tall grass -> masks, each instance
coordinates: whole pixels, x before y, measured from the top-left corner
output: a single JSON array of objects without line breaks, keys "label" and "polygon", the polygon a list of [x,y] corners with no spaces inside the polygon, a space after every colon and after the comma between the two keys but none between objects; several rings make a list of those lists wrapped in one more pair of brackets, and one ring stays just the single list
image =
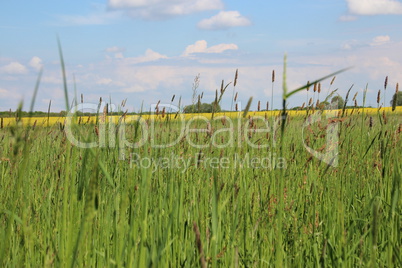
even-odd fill
[{"label": "tall grass", "polygon": [[[305,120],[304,116],[289,117],[286,103],[291,96],[323,80],[319,79],[293,91],[286,91],[286,76],[284,76],[283,106],[278,136],[252,131],[265,123],[263,119],[252,118],[251,98],[243,115],[234,124],[233,129],[246,133],[250,143],[261,146],[250,146],[243,135],[233,137],[235,146],[213,146],[210,139],[213,134],[217,144],[226,144],[231,138],[228,119],[211,120],[209,128],[205,121],[196,121],[189,127],[210,129],[204,133],[188,132],[186,137],[175,145],[167,148],[155,148],[152,144],[168,143],[180,135],[180,123],[165,116],[154,122],[157,133],[139,148],[126,147],[126,160],[121,160],[119,146],[110,146],[82,149],[70,143],[63,128],[58,125],[33,126],[18,124],[0,129],[0,240],[0,265],[13,267],[30,266],[92,266],[142,267],[147,266],[178,267],[305,266],[347,266],[402,267],[401,244],[402,203],[400,197],[402,188],[400,115],[389,112],[385,113],[387,124],[382,116],[369,118],[361,109],[352,114],[348,109],[332,120],[340,121],[339,152],[339,163],[337,167],[331,167],[313,157],[305,150],[303,142],[316,150],[323,150],[328,121],[308,126],[303,137],[301,130]],[[124,137],[133,143],[141,139],[142,131],[139,120],[125,126],[125,136],[120,136],[107,122],[114,119],[105,113],[105,124],[100,121],[78,124],[77,118],[71,118],[73,133],[84,142],[99,141],[100,129],[104,127],[118,145]],[[246,157],[276,160],[280,157],[286,158],[286,168],[280,170],[279,163],[271,163],[274,168],[259,168],[243,161]],[[159,161],[173,155],[189,161],[190,165],[186,168],[174,166],[155,168]],[[225,167],[208,162],[211,159],[229,159]],[[279,139],[280,146],[262,146],[272,143],[274,138]],[[201,149],[190,145],[188,139],[197,144],[204,145]],[[145,163],[136,162],[136,157],[151,160]],[[323,78],[334,77],[336,73]],[[64,65],[60,48],[61,61]]]}]

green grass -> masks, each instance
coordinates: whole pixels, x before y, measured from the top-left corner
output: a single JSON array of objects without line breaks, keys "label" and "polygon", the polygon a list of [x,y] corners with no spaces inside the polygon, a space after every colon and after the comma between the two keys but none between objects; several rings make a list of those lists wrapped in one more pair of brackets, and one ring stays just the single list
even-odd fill
[{"label": "green grass", "polygon": [[[329,151],[327,139],[328,121],[324,116],[321,122],[305,126],[307,116],[287,117],[286,99],[314,83],[288,93],[284,78],[283,113],[278,119],[252,120],[246,110],[233,125],[224,120],[212,120],[209,127],[205,120],[193,121],[188,127],[193,129],[210,128],[211,132],[201,133],[189,132],[173,146],[159,148],[152,145],[170,143],[180,136],[181,126],[177,121],[167,119],[155,122],[155,136],[148,136],[140,148],[129,148],[145,133],[142,125],[135,122],[109,130],[110,125],[102,125],[99,119],[97,125],[72,123],[72,132],[79,141],[90,142],[103,140],[101,129],[106,129],[105,145],[87,149],[79,148],[70,142],[62,124],[44,127],[17,125],[0,128],[0,265],[6,267],[76,267],[193,267],[197,266],[224,267],[265,267],[269,266],[308,267],[316,266],[331,267],[402,267],[402,219],[401,184],[402,139],[400,115],[389,113],[371,117],[362,110],[355,110],[353,116],[348,109],[342,116],[330,118],[337,124],[339,135],[336,145],[339,152],[337,166],[331,166],[313,157],[306,151],[305,144],[319,152]],[[249,131],[258,128],[276,121],[274,132],[265,133]],[[175,165],[169,159],[182,159],[188,163],[186,167]],[[272,168],[261,166],[261,159],[271,164]],[[64,65],[60,48],[60,53],[64,78]],[[68,106],[67,87],[65,83],[66,102]],[[39,87],[39,79],[33,96]]]},{"label": "green grass", "polygon": [[[242,141],[240,146],[220,148],[211,146],[203,149],[195,149],[185,141],[166,149],[151,148],[150,142],[137,149],[126,148],[126,155],[137,153],[143,158],[158,159],[174,154],[191,160],[192,165],[186,170],[174,167],[155,170],[153,166],[142,168],[131,163],[129,157],[121,161],[118,148],[95,148],[91,151],[72,146],[59,126],[30,128],[28,133],[24,127],[5,128],[0,131],[1,150],[0,177],[0,235],[2,243],[0,253],[2,266],[180,266],[191,267],[201,265],[193,225],[198,226],[206,263],[213,266],[275,266],[279,244],[283,250],[281,263],[288,266],[401,266],[401,165],[401,133],[396,133],[401,119],[397,116],[388,115],[387,126],[375,118],[373,127],[369,128],[368,118],[354,114],[341,123],[339,167],[330,167],[309,155],[303,146],[300,131],[305,118],[289,118],[283,138],[283,156],[286,160],[286,169],[260,169],[245,165],[241,168],[234,156],[269,157],[268,153],[280,154],[278,146],[267,149],[252,148]],[[179,127],[173,122],[158,122],[156,138],[159,142],[170,140],[169,134],[178,133]],[[324,133],[317,124],[305,133],[304,140],[310,140],[311,147],[318,149],[325,138],[314,139]],[[204,162],[196,163],[212,157],[230,159],[229,168],[212,168]],[[83,136],[97,139],[93,125],[80,125]],[[194,133],[189,137],[200,144],[208,143],[207,135]],[[126,129],[126,136],[135,138],[135,124]],[[250,138],[270,143],[265,134]],[[217,130],[226,127],[218,120],[213,126]],[[228,140],[229,132],[223,132],[218,139]],[[281,229],[277,224],[277,215],[281,216]],[[282,183],[284,189],[281,197],[278,190]],[[283,197],[283,207],[278,201]]]}]

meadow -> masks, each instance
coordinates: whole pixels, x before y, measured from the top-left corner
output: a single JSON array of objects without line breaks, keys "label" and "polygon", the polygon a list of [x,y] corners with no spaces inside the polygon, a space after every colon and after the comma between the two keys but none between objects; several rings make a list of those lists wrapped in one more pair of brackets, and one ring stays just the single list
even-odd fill
[{"label": "meadow", "polygon": [[[313,108],[294,112],[286,110],[275,112],[250,110],[251,98],[244,111],[235,113],[184,115],[180,121],[175,114],[160,113],[126,118],[124,114],[113,117],[104,112],[93,118],[75,116],[68,118],[22,118],[2,119],[0,136],[0,265],[6,267],[84,267],[319,267],[402,267],[402,218],[401,185],[402,137],[401,107],[349,109],[323,111]],[[291,95],[284,89],[284,100]]]}]

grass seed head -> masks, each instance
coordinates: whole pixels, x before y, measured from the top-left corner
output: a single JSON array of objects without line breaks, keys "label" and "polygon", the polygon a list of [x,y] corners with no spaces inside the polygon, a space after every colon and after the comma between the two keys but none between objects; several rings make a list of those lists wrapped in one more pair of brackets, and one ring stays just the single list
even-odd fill
[{"label": "grass seed head", "polygon": [[353,100],[354,101],[355,101],[358,94],[358,93],[357,91],[354,95]]},{"label": "grass seed head", "polygon": [[381,103],[380,102],[381,96],[381,90],[378,90],[377,99],[377,104]]},{"label": "grass seed head", "polygon": [[234,81],[234,86],[235,88],[237,84],[238,74],[238,69],[236,69]]},{"label": "grass seed head", "polygon": [[384,90],[386,90],[388,82],[388,76],[386,76],[384,83]]},{"label": "grass seed head", "polygon": [[330,83],[331,87],[334,82],[336,78],[336,76],[334,76],[331,81]]}]

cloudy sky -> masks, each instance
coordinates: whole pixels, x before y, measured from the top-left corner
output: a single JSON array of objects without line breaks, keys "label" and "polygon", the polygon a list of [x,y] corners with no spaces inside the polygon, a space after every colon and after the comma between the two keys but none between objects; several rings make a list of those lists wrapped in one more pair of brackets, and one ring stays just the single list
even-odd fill
[{"label": "cloudy sky", "polygon": [[[57,45],[57,35],[61,40],[67,72],[70,101],[74,98],[74,93],[83,94],[85,102],[97,103],[100,97],[117,105],[127,98],[127,109],[137,111],[143,102],[145,108],[159,101],[169,103],[173,95],[181,96],[184,103],[190,104],[192,100],[192,86],[195,75],[200,74],[199,93],[204,92],[204,102],[212,102],[222,79],[226,82],[233,81],[235,70],[239,70],[238,82],[235,90],[239,92],[239,100],[246,103],[250,95],[254,97],[253,109],[259,99],[264,103],[271,100],[272,85],[274,89],[274,107],[279,109],[282,86],[283,57],[286,52],[288,59],[288,84],[290,89],[345,67],[355,66],[350,70],[338,76],[330,89],[329,80],[323,82],[324,93],[337,88],[342,96],[354,84],[353,91],[359,91],[358,101],[362,101],[362,92],[368,83],[367,104],[376,105],[377,90],[383,88],[385,76],[389,76],[387,95],[384,101],[388,104],[397,82],[402,82],[402,1],[390,0],[308,0],[304,1],[288,0],[280,1],[258,0],[136,0],[26,1],[0,1],[0,110],[15,109],[23,99],[27,110],[39,71],[43,66],[43,76],[34,110],[46,110],[51,99],[53,111],[65,110],[60,62]],[[290,98],[290,106],[302,105],[306,98],[306,92]],[[230,85],[223,101],[223,107],[229,109],[233,88]],[[276,71],[276,82],[271,84],[272,70]]]}]

